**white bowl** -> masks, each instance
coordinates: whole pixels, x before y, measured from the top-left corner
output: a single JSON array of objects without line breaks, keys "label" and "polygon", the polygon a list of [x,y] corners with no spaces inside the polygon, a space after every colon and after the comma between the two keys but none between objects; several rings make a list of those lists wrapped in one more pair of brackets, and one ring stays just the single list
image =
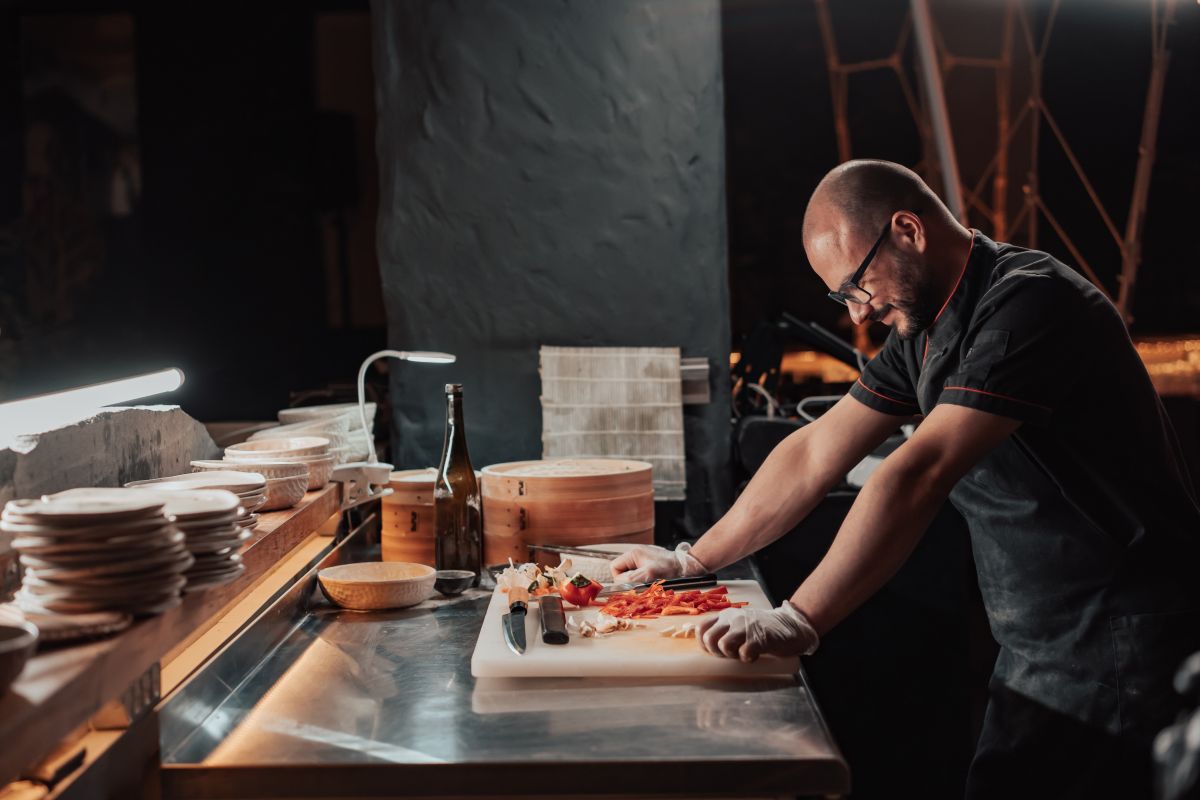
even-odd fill
[{"label": "white bowl", "polygon": [[308,467],[309,471],[308,489],[318,489],[330,482],[335,465],[335,459],[330,455],[316,459],[309,459],[302,462]]},{"label": "white bowl", "polygon": [[249,440],[253,441],[265,438],[277,438],[302,435],[327,436],[329,433],[347,435],[350,430],[350,419],[346,416],[311,419],[295,423],[278,425],[256,431],[250,435]]},{"label": "white bowl", "polygon": [[322,456],[329,452],[330,442],[328,438],[316,436],[303,436],[266,439],[251,441],[229,446],[225,450],[225,460],[244,460],[248,459],[269,460],[277,460],[281,457]]},{"label": "white bowl", "polygon": [[342,607],[355,610],[381,610],[416,605],[432,595],[437,570],[430,566],[408,562],[362,562],[331,567],[318,571],[318,579],[324,593],[329,600]]},{"label": "white bowl", "polygon": [[[351,431],[363,429],[357,403],[341,403],[339,404],[317,405],[286,409],[278,411],[278,417],[281,423],[295,423],[303,421],[331,417],[348,416]],[[375,402],[367,401],[364,405],[368,428],[373,428],[373,422],[377,407]]]},{"label": "white bowl", "polygon": [[304,463],[281,461],[253,460],[247,459],[238,461],[200,460],[190,462],[193,472],[224,471],[248,472],[261,474],[265,479],[292,478],[303,476],[307,482],[308,468]]},{"label": "white bowl", "polygon": [[268,479],[265,492],[266,498],[264,503],[254,511],[261,513],[289,508],[297,504],[304,496],[308,487],[308,479],[307,474],[302,476]]}]

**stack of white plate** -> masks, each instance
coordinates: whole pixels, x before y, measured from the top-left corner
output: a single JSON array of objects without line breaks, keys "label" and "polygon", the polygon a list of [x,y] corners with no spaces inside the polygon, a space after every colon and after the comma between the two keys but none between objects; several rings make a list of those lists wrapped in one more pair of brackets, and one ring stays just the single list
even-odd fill
[{"label": "stack of white plate", "polygon": [[184,534],[173,526],[165,512],[166,499],[145,493],[111,489],[76,489],[35,500],[12,500],[0,515],[0,529],[16,537],[12,542],[26,571],[17,600],[22,607],[37,613],[85,614],[94,612],[115,611],[139,615],[157,614],[178,604],[186,579],[183,574],[195,561],[184,545]]},{"label": "stack of white plate", "polygon": [[262,506],[254,510],[261,512],[265,512],[289,508],[297,504],[305,495],[309,481],[309,471],[307,465],[301,463],[258,461],[239,462],[235,461],[198,460],[190,462],[194,472],[206,472],[239,471],[257,473],[266,479],[265,494]]},{"label": "stack of white plate", "polygon": [[280,410],[277,415],[281,423],[296,425],[310,424],[327,419],[345,418],[348,423],[347,441],[333,445],[340,450],[334,455],[339,463],[367,460],[368,456],[367,437],[374,435],[374,423],[377,407],[375,402],[364,402],[364,408],[367,425],[365,434],[358,403],[346,403],[300,407]]},{"label": "stack of white plate", "polygon": [[238,525],[247,530],[253,530],[259,519],[257,512],[267,504],[268,482],[262,474],[255,472],[228,470],[197,472],[127,483],[125,487],[161,491],[223,490],[235,494],[239,501]]},{"label": "stack of white plate", "polygon": [[321,488],[330,481],[336,458],[329,454],[330,448],[329,438],[314,436],[301,436],[249,441],[225,448],[224,460],[246,464],[259,462],[286,462],[304,464],[309,471],[307,488],[311,490]]},{"label": "stack of white plate", "polygon": [[234,580],[245,570],[239,551],[251,532],[239,524],[240,499],[231,492],[224,490],[161,491],[167,499],[166,511],[173,520],[175,527],[185,534],[185,546],[194,558],[194,564],[184,573],[187,579],[184,591],[188,592],[208,588]]},{"label": "stack of white plate", "polygon": [[348,413],[337,416],[333,416],[276,426],[260,430],[250,435],[248,442],[259,441],[264,439],[309,436],[327,438],[330,443],[329,455],[334,457],[335,464],[345,463],[360,451],[366,452],[366,441],[360,425],[358,430],[351,433],[351,419]]}]

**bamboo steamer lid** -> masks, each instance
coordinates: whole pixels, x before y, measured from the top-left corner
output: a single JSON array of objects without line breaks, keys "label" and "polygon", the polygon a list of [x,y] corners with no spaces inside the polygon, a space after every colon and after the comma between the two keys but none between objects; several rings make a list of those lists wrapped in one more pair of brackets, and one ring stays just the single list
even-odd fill
[{"label": "bamboo steamer lid", "polygon": [[647,462],[618,459],[593,458],[589,459],[558,459],[512,462],[485,467],[482,471],[482,492],[484,497],[497,499],[528,498],[543,500],[567,500],[600,499],[634,495],[653,491],[652,476],[652,465]]},{"label": "bamboo steamer lid", "polygon": [[393,494],[382,498],[382,515],[381,538],[382,560],[419,563],[435,566],[435,554],[433,491],[436,468],[392,472],[388,486],[393,489]]},{"label": "bamboo steamer lid", "polygon": [[529,544],[552,544],[570,546],[622,542],[653,543],[654,501],[651,464],[644,462],[616,459],[555,459],[491,465],[482,470],[484,545],[485,563],[493,564],[529,560]]}]

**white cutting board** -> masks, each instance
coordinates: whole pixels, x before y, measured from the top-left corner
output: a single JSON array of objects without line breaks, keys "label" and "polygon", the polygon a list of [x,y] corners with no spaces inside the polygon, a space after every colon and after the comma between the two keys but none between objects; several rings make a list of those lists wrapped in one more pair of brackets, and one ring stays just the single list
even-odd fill
[{"label": "white cutting board", "polygon": [[[670,626],[704,619],[709,615],[668,617],[635,621],[646,624],[645,628],[616,632],[604,637],[584,638],[572,629],[570,642],[565,645],[548,645],[541,640],[540,610],[531,602],[526,619],[527,648],[523,655],[514,654],[506,645],[502,629],[502,615],[508,611],[507,596],[496,590],[487,610],[472,658],[472,675],[478,678],[561,677],[642,677],[754,675],[795,673],[799,667],[798,657],[781,658],[765,656],[752,663],[716,656],[705,652],[697,639],[674,639],[660,635],[660,631]],[[758,583],[751,580],[721,581],[728,589],[730,602],[749,602],[750,607],[767,609],[771,606]],[[594,617],[599,606],[588,609],[567,609],[567,618]]]}]

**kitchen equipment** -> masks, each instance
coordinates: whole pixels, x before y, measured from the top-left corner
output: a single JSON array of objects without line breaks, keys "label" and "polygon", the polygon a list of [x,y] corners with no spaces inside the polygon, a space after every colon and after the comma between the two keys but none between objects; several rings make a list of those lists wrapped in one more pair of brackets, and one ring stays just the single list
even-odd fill
[{"label": "kitchen equipment", "polygon": [[[349,420],[349,431],[359,431],[363,430],[358,411],[358,403],[344,403],[298,407],[280,410],[277,416],[281,423],[290,424],[326,418],[346,416]],[[377,407],[375,402],[366,402],[364,410],[368,425],[372,430]]]},{"label": "kitchen equipment", "polygon": [[528,605],[521,601],[515,601],[509,604],[509,611],[501,617],[502,632],[505,643],[511,652],[519,657],[526,653],[526,625],[528,618]]},{"label": "kitchen equipment", "polygon": [[[706,575],[668,579],[661,581],[663,588],[677,591],[681,590],[711,587],[717,584],[717,577],[713,574]],[[654,582],[643,582],[641,583],[624,583],[607,585],[598,593],[597,597],[602,598],[615,593],[631,591],[639,592],[652,586]]]},{"label": "kitchen equipment", "polygon": [[447,597],[456,596],[460,594],[472,585],[475,581],[476,573],[466,570],[437,570],[434,586],[435,590]]},{"label": "kitchen equipment", "polygon": [[370,463],[359,461],[335,466],[331,474],[331,480],[341,484],[341,510],[345,511],[390,495],[393,491],[387,486],[391,472],[391,465],[383,463]]},{"label": "kitchen equipment", "polygon": [[296,462],[259,460],[248,461],[199,460],[190,462],[194,472],[215,471],[234,471],[258,473],[265,479],[289,478],[303,476],[307,483],[308,468],[305,464]]},{"label": "kitchen equipment", "polygon": [[602,559],[611,561],[619,556],[622,552],[605,550],[600,548],[590,549],[555,545],[539,544],[529,544],[530,551],[539,551],[558,554]]},{"label": "kitchen equipment", "polygon": [[329,439],[321,436],[296,436],[255,440],[229,446],[225,450],[225,460],[272,460],[282,457],[286,459],[301,457],[315,457],[328,455],[330,445]]},{"label": "kitchen equipment", "polygon": [[[535,647],[518,658],[505,644],[501,618],[508,610],[507,597],[501,592],[495,592],[487,610],[471,661],[472,675],[476,677],[682,677],[793,674],[798,668],[798,658],[763,657],[751,663],[715,656],[705,652],[695,638],[672,638],[660,635],[664,629],[682,624],[694,624],[706,616],[687,617],[676,616],[634,621],[645,626],[600,637],[588,638],[572,635],[568,647]],[[769,609],[771,605],[757,582],[748,580],[720,581],[728,589],[731,602],[748,602],[751,607]],[[565,610],[568,620],[594,618],[597,608]],[[534,603],[525,630],[536,634],[541,623]]]},{"label": "kitchen equipment", "polygon": [[326,568],[318,572],[318,581],[326,597],[332,602],[347,609],[364,611],[400,608],[415,605],[427,599],[433,591],[436,571],[427,565],[401,562],[360,562]]},{"label": "kitchen equipment", "polygon": [[266,482],[265,493],[266,501],[257,511],[266,512],[284,509],[294,506],[302,500],[310,483],[309,474],[306,470],[302,475],[293,477],[269,478]]},{"label": "kitchen equipment", "polygon": [[[19,552],[25,571],[17,602],[27,612],[74,614],[105,611],[154,614],[179,604],[179,591],[187,581],[182,573],[193,565],[193,557],[184,546],[185,535],[175,528],[166,508],[173,494],[142,489],[92,488],[70,490],[36,500],[11,500],[4,508],[0,529],[15,536],[11,545]],[[221,491],[234,512],[239,506],[236,496]],[[201,493],[181,492],[187,496]]]},{"label": "kitchen equipment", "polygon": [[482,471],[481,489],[484,517],[484,563],[504,563],[510,558],[519,563],[530,560],[530,542],[574,547],[605,542],[652,544],[654,521],[654,497],[650,463],[619,459],[591,458],[516,462],[487,466]]},{"label": "kitchen equipment", "polygon": [[382,499],[381,544],[383,561],[408,561],[434,566],[433,488],[436,472],[435,468],[428,468],[392,472],[388,485],[393,494]]},{"label": "kitchen equipment", "polygon": [[556,645],[563,645],[569,643],[569,635],[566,625],[566,618],[562,599],[557,595],[544,595],[539,600],[539,617],[541,621],[542,635],[542,641],[547,644]]}]

